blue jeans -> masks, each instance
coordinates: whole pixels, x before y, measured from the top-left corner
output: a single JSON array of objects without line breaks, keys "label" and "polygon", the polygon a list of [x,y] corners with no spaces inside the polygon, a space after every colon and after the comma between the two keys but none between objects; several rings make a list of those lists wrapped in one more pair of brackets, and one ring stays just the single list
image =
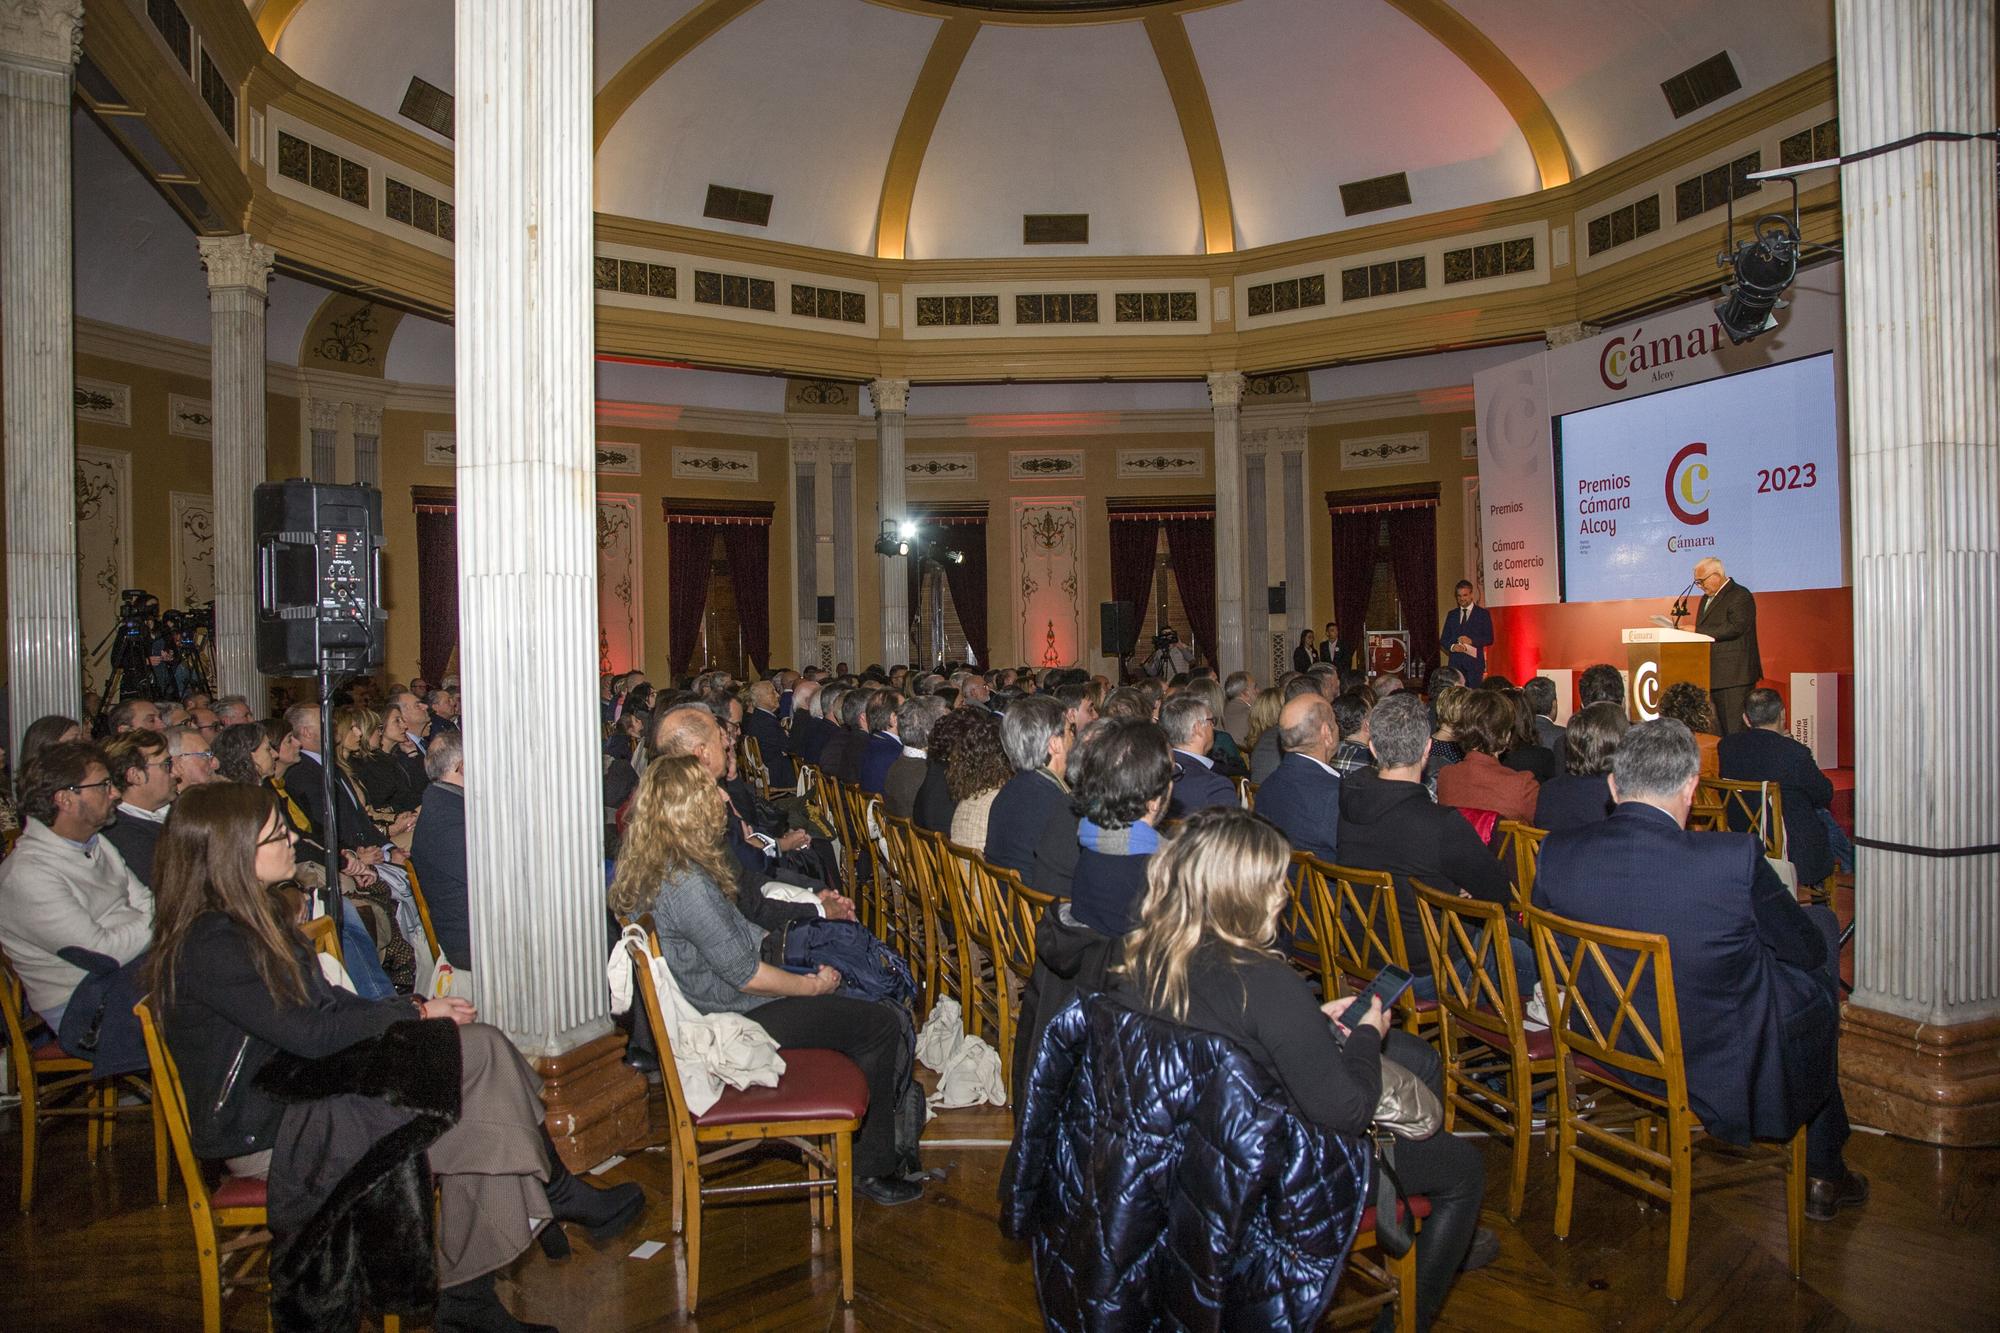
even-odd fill
[{"label": "blue jeans", "polygon": [[[1539,977],[1538,966],[1532,944],[1509,930],[1508,945],[1514,961],[1517,993],[1524,999],[1533,996]],[[1421,1001],[1437,1001],[1436,977],[1427,973],[1414,978],[1411,993]],[[1472,968],[1469,960],[1461,955],[1453,967],[1461,983],[1468,986],[1472,984]]]},{"label": "blue jeans", "polygon": [[1826,831],[1829,849],[1839,870],[1852,873],[1855,866],[1855,849],[1851,840],[1835,819],[1830,810],[1825,808],[1816,808],[1815,813]]},{"label": "blue jeans", "polygon": [[344,897],[340,897],[342,960],[357,993],[364,998],[377,999],[393,997],[395,991],[380,963],[379,956],[370,936],[354,908]]}]

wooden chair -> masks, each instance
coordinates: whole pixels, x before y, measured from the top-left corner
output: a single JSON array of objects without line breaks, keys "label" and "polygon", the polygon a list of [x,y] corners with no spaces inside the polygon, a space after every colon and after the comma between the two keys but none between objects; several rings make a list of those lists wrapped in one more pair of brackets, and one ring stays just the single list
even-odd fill
[{"label": "wooden chair", "polygon": [[976,853],[969,862],[970,875],[979,888],[976,897],[968,892],[968,904],[981,914],[974,938],[993,962],[993,1000],[1003,1081],[1011,1103],[1014,1048],[1018,1035],[1021,994],[1034,968],[1036,932],[1042,912],[1055,901],[1053,897],[1027,887],[1015,869],[996,866]]},{"label": "wooden chair", "polygon": [[[720,1100],[698,1118],[689,1111],[678,1076],[673,1049],[646,950],[628,942],[645,1010],[657,1049],[669,1110],[677,1179],[683,1206],[687,1277],[682,1312],[693,1316],[699,1293],[703,1201],[712,1198],[756,1197],[780,1191],[803,1190],[814,1205],[808,1212],[813,1225],[826,1229],[837,1224],[843,1304],[854,1299],[852,1228],[852,1139],[868,1106],[868,1088],[859,1068],[845,1054],[817,1049],[785,1050],[786,1071],[775,1088],[725,1089]],[[807,1166],[804,1180],[735,1186],[704,1185],[703,1168],[775,1139],[798,1147]]]},{"label": "wooden chair", "polygon": [[[1344,987],[1360,988],[1388,964],[1409,970],[1409,957],[1397,908],[1397,890],[1389,873],[1317,863],[1302,887],[1310,890],[1307,905],[1316,917],[1315,935],[1331,953],[1331,975],[1337,991],[1326,993],[1329,999]],[[1439,1006],[1435,1000],[1419,1000],[1410,989],[1396,1003],[1400,1025],[1411,1034],[1426,1038],[1439,1027]]]},{"label": "wooden chair", "polygon": [[300,929],[315,953],[330,955],[337,961],[345,962],[336,917],[329,915],[305,921],[300,924]]},{"label": "wooden chair", "polygon": [[[1378,1210],[1372,1204],[1364,1210],[1341,1283],[1359,1275],[1371,1290],[1366,1294],[1328,1310],[1321,1322],[1321,1327],[1343,1327],[1374,1322],[1360,1318],[1392,1303],[1396,1305],[1395,1326],[1398,1333],[1415,1333],[1416,1250],[1414,1246],[1400,1258],[1389,1256],[1380,1246],[1376,1228]],[[1427,1196],[1410,1196],[1409,1214],[1418,1235],[1431,1207]]]},{"label": "wooden chair", "polygon": [[[33,1204],[41,1134],[49,1121],[80,1116],[86,1120],[87,1154],[92,1164],[112,1144],[117,1115],[146,1111],[153,1120],[156,1193],[159,1204],[167,1203],[168,1153],[167,1130],[159,1103],[146,1078],[136,1073],[101,1079],[93,1078],[91,1060],[70,1056],[59,1044],[55,1035],[26,1009],[25,989],[4,953],[0,951],[0,1015],[4,1015],[9,1056],[15,1085],[20,1097],[19,1120],[22,1143],[21,1212],[29,1213]],[[120,1089],[140,1093],[146,1105],[119,1106]],[[31,1023],[37,1027],[32,1039],[29,1031]]]},{"label": "wooden chair", "polygon": [[1320,933],[1324,918],[1317,902],[1333,893],[1326,881],[1334,868],[1307,852],[1295,850],[1291,855],[1290,895],[1280,921],[1280,939],[1290,939],[1289,958],[1293,965],[1318,981],[1323,999],[1330,1000],[1342,993],[1339,973],[1333,963],[1333,954]]},{"label": "wooden chair", "polygon": [[1756,831],[1764,842],[1766,855],[1777,860],[1788,860],[1781,792],[1776,782],[1702,778],[1699,784],[1689,825],[1690,829]]},{"label": "wooden chair", "polygon": [[741,738],[740,763],[744,774],[755,786],[757,791],[768,796],[771,790],[770,772],[761,752],[761,746],[757,739],[745,733]]},{"label": "wooden chair", "polygon": [[1000,1045],[1006,987],[1000,976],[1007,970],[1004,963],[991,954],[984,916],[984,887],[974,863],[983,860],[979,851],[946,841],[942,860],[944,892],[959,964],[961,1008],[967,1034],[976,1035],[991,1031],[996,1048]]},{"label": "wooden chair", "polygon": [[[1666,1295],[1676,1302],[1684,1295],[1692,1193],[1778,1172],[1785,1176],[1790,1269],[1800,1275],[1807,1185],[1804,1126],[1780,1149],[1733,1162],[1696,1179],[1691,1149],[1702,1128],[1689,1106],[1684,1049],[1668,943],[1664,936],[1588,925],[1533,908],[1528,913],[1545,994],[1561,997],[1551,1016],[1559,1079],[1559,1172],[1554,1234],[1564,1239],[1570,1230],[1577,1164],[1587,1165],[1666,1203],[1670,1209]],[[1649,993],[1655,998],[1657,1022],[1651,1022],[1635,1001]],[[1629,1126],[1630,1137],[1613,1131]],[[1644,1088],[1634,1079],[1653,1080]]]},{"label": "wooden chair", "polygon": [[920,983],[927,943],[916,881],[928,871],[924,855],[919,846],[919,832],[910,818],[885,814],[882,818],[883,839],[886,849],[887,872],[885,932],[881,938],[909,962]]},{"label": "wooden chair", "polygon": [[1496,856],[1504,862],[1512,858],[1517,910],[1523,910],[1532,903],[1532,890],[1538,867],[1542,842],[1548,832],[1517,820],[1502,820],[1497,827],[1494,848]]},{"label": "wooden chair", "polygon": [[[1508,911],[1499,904],[1443,892],[1413,881],[1438,996],[1445,1093],[1445,1130],[1452,1131],[1461,1112],[1511,1146],[1512,1157],[1507,1216],[1517,1221],[1523,1205],[1535,1098],[1553,1091],[1557,1081],[1554,1042],[1547,1030],[1528,1031],[1512,949],[1508,945]],[[1550,1127],[1545,1148],[1554,1149],[1554,1128]],[[1497,1077],[1504,1080],[1504,1090],[1489,1085]]]},{"label": "wooden chair", "polygon": [[440,957],[438,940],[427,900],[422,890],[414,863],[405,866],[411,892],[420,920],[426,943],[434,962]]},{"label": "wooden chair", "polygon": [[920,986],[925,1017],[941,997],[958,999],[963,1013],[963,974],[958,936],[954,932],[946,880],[947,838],[937,831],[912,827],[911,884],[915,891],[916,916],[912,931],[919,943],[913,969],[921,962]]},{"label": "wooden chair", "polygon": [[177,1067],[159,1032],[149,1001],[143,999],[133,1010],[139,1018],[153,1072],[156,1098],[163,1106],[174,1155],[187,1195],[196,1244],[202,1299],[204,1333],[221,1333],[221,1302],[229,1292],[249,1284],[269,1245],[265,1180],[226,1175],[211,1191],[191,1145],[188,1108]]}]

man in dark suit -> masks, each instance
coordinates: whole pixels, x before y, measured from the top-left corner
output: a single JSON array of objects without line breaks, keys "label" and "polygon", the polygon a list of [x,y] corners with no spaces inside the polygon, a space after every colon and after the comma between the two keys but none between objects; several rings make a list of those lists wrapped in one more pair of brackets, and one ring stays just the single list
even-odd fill
[{"label": "man in dark suit", "polygon": [[865,716],[870,690],[857,688],[842,695],[840,701],[839,730],[826,742],[821,755],[821,767],[827,775],[845,784],[854,785],[859,784],[861,758],[866,747]]},{"label": "man in dark suit", "polygon": [[[1867,1180],[1846,1168],[1841,1151],[1850,1131],[1837,1079],[1838,983],[1835,922],[1827,908],[1803,909],[1770,868],[1754,835],[1684,830],[1699,778],[1700,755],[1691,733],[1678,721],[1659,719],[1630,729],[1614,755],[1610,789],[1620,804],[1607,819],[1547,837],[1533,893],[1537,905],[1560,915],[1602,926],[1663,935],[1669,940],[1691,1106],[1709,1133],[1728,1143],[1789,1139],[1802,1124],[1807,1132],[1808,1216],[1822,1221],[1867,1199]],[[1656,996],[1648,983],[1634,996],[1634,1008],[1652,1032],[1660,1031]],[[1588,974],[1578,983],[1600,1008],[1611,1002],[1602,977]]]},{"label": "man in dark suit", "polygon": [[1469,581],[1461,579],[1455,587],[1456,607],[1446,615],[1440,635],[1440,642],[1448,655],[1447,664],[1461,672],[1465,687],[1476,688],[1485,678],[1485,651],[1495,641],[1492,620],[1487,609],[1476,604],[1475,589]]},{"label": "man in dark suit", "polygon": [[1802,885],[1820,884],[1834,871],[1841,856],[1834,843],[1837,834],[1851,864],[1852,846],[1828,815],[1833,795],[1832,782],[1817,764],[1810,749],[1787,733],[1784,703],[1775,690],[1760,688],[1749,690],[1744,709],[1745,729],[1724,737],[1718,747],[1719,775],[1726,779],[1775,782],[1779,785],[1789,858]]},{"label": "man in dark suit", "polygon": [[1749,692],[1763,678],[1757,637],[1755,600],[1749,590],[1729,579],[1719,558],[1709,557],[1695,563],[1694,577],[1703,594],[1697,609],[1695,629],[1713,639],[1710,651],[1710,693],[1724,736],[1744,730],[1743,709]]},{"label": "man in dark suit", "polygon": [[1174,777],[1168,812],[1170,819],[1180,819],[1202,808],[1241,804],[1235,784],[1214,771],[1210,755],[1217,723],[1201,696],[1187,692],[1172,696],[1161,705],[1160,724],[1171,746]]},{"label": "man in dark suit", "polygon": [[434,730],[424,761],[431,781],[425,790],[409,853],[437,936],[439,951],[455,970],[470,971],[474,966],[470,942],[463,761],[460,734],[455,730]]},{"label": "man in dark suit", "polygon": [[1337,625],[1330,621],[1324,627],[1323,636],[1319,642],[1316,654],[1316,661],[1335,666],[1344,670],[1350,665],[1351,653],[1339,640]]},{"label": "man in dark suit", "polygon": [[1016,701],[1001,718],[1002,746],[1015,772],[995,796],[989,814],[985,853],[990,863],[1018,870],[1030,887],[1040,888],[1034,879],[1037,849],[1045,827],[1053,821],[1072,819],[1070,795],[1064,781],[1069,750],[1075,738],[1063,704],[1050,696],[1027,696]]},{"label": "man in dark suit", "polygon": [[793,790],[797,779],[790,737],[781,723],[778,711],[778,694],[772,682],[765,680],[752,685],[750,692],[752,707],[745,721],[745,733],[757,742],[762,760],[768,772],[773,790]]},{"label": "man in dark suit", "polygon": [[794,689],[794,708],[789,724],[789,750],[799,763],[819,764],[825,744],[836,730],[816,711],[815,703],[824,703],[820,688],[815,682],[801,681]]},{"label": "man in dark suit", "polygon": [[1342,779],[1329,763],[1336,747],[1332,707],[1321,698],[1312,695],[1298,697],[1285,706],[1279,720],[1280,745],[1285,753],[1276,771],[1257,789],[1256,813],[1275,824],[1295,850],[1307,852],[1326,862],[1338,864],[1339,811]]},{"label": "man in dark suit", "polygon": [[862,790],[872,795],[884,794],[889,770],[902,755],[903,747],[898,728],[897,713],[903,698],[893,690],[883,689],[875,692],[869,698],[864,718],[868,729],[859,764],[859,777]]}]

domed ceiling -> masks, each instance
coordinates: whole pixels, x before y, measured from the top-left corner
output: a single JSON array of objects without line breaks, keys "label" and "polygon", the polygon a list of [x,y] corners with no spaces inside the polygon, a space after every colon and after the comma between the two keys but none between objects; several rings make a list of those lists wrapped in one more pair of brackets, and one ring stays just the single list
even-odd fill
[{"label": "domed ceiling", "polygon": [[[1733,0],[1656,0],[1642,7],[1587,0],[936,0],[596,0],[596,202],[600,212],[863,255],[932,259],[1089,255],[1185,255],[1253,248],[1517,196],[1566,183],[1832,57],[1830,0],[1767,0],[1751,14]],[[421,136],[449,140],[399,114],[414,79],[452,91],[452,0],[246,0],[272,50],[299,74]],[[1728,59],[1722,94],[1677,118],[1662,84],[1722,53]],[[765,224],[711,217],[714,187],[771,196]],[[1026,215],[1087,216],[1087,241],[1030,241]],[[1369,200],[1343,199],[1342,187],[1402,175],[1408,202],[1390,185]]]}]

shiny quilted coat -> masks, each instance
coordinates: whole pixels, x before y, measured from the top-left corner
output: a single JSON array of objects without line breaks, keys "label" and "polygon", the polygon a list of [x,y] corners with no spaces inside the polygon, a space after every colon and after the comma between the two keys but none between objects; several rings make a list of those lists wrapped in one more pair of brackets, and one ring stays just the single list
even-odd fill
[{"label": "shiny quilted coat", "polygon": [[1048,1328],[1069,1330],[1305,1329],[1317,1324],[1331,1300],[1369,1193],[1371,1158],[1366,1141],[1325,1132],[1294,1114],[1277,1084],[1229,1040],[1130,1010],[1113,995],[1094,994],[1069,1005],[1045,1029],[1023,1097],[1022,1122],[1002,1181],[1002,1229],[1032,1242],[1039,1302]]}]

